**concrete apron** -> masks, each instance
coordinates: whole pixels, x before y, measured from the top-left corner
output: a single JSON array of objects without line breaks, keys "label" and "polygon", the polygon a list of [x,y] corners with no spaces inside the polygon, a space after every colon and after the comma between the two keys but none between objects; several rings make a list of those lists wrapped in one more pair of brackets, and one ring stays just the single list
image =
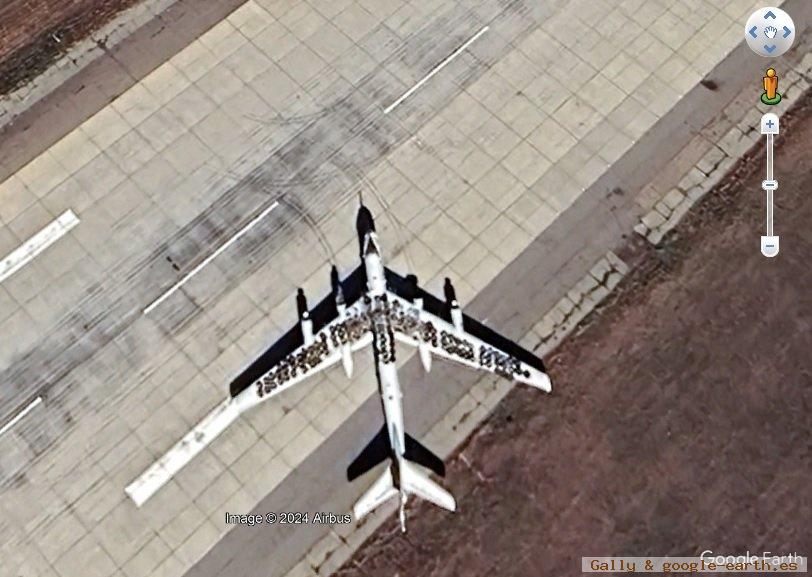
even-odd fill
[{"label": "concrete apron", "polygon": [[[645,211],[636,201],[637,193],[657,176],[703,127],[713,122],[731,100],[745,90],[758,96],[759,83],[767,64],[742,42],[621,158],[614,164],[484,289],[472,302],[463,304],[467,312],[513,338],[521,338],[609,249],[622,254],[624,246],[634,241],[633,227]],[[379,398],[373,395],[250,512],[260,514],[271,511],[347,512],[376,476],[369,475],[351,485],[345,481],[345,467],[383,424]],[[285,576],[330,529],[328,525],[309,524],[266,527],[236,526],[185,574],[189,577],[212,577],[225,574],[235,577],[252,576],[259,566],[268,577]],[[482,378],[482,374],[438,362],[427,376],[415,356],[399,371],[404,390],[404,407],[407,432],[420,439]],[[812,49],[812,39],[799,28],[795,47],[786,56],[768,61],[777,67],[795,62]],[[789,0],[783,6],[801,27],[812,20],[812,4],[806,0]],[[544,410],[545,395],[539,395],[539,410]]]}]

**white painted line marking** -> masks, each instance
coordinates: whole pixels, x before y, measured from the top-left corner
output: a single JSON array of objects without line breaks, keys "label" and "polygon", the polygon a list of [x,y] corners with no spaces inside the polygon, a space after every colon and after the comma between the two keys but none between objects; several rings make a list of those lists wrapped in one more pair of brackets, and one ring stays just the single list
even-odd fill
[{"label": "white painted line marking", "polygon": [[0,282],[4,281],[31,261],[70,230],[79,224],[79,220],[72,210],[67,210],[61,215],[7,256],[0,263]]},{"label": "white painted line marking", "polygon": [[38,397],[30,403],[12,419],[1,428],[0,429],[0,435],[4,434],[4,433],[10,429],[18,422],[23,418],[32,410],[37,406],[42,403],[42,397]]},{"label": "white painted line marking", "polygon": [[219,404],[161,458],[153,464],[129,485],[125,488],[125,492],[132,500],[139,507],[164,485],[182,468],[188,463],[231,424],[240,415],[235,403],[229,398]]},{"label": "white painted line marking", "polygon": [[433,69],[416,84],[403,94],[397,100],[384,110],[384,115],[390,112],[408,98],[416,91],[466,49],[481,36],[489,30],[489,26],[486,25],[473,36]]},{"label": "white painted line marking", "polygon": [[178,290],[196,274],[230,246],[245,234],[274,209],[278,206],[278,202],[274,202],[223,245],[198,265],[181,280],[170,288],[169,290],[143,310],[144,315],[148,314]]}]

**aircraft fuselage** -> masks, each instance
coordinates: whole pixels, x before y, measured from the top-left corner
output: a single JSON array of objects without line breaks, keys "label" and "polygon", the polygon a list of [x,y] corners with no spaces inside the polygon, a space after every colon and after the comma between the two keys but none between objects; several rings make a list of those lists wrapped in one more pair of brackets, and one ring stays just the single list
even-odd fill
[{"label": "aircraft fuselage", "polygon": [[[405,439],[402,402],[402,392],[399,384],[395,359],[395,350],[396,344],[393,331],[390,325],[388,315],[375,315],[372,325],[374,353],[379,392],[394,460],[398,461],[403,457],[405,450]],[[363,257],[367,276],[369,295],[373,308],[378,304],[384,305],[387,297],[383,262],[380,252],[376,234],[372,232],[367,232],[364,241],[364,253]]]}]

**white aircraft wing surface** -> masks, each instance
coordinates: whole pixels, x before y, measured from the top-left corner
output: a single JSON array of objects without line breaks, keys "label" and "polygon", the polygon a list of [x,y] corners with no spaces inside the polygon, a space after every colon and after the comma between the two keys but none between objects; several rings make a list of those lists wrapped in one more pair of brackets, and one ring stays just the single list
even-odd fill
[{"label": "white aircraft wing surface", "polygon": [[341,311],[337,305],[335,293],[331,293],[312,309],[307,312],[310,325],[309,331],[305,329],[302,322],[298,323],[278,340],[236,378],[230,385],[231,396],[240,413],[252,406],[282,392],[342,360],[348,374],[352,369],[351,353],[364,347],[372,342],[372,336],[365,318],[367,306],[361,298],[365,287],[366,279],[362,266],[340,283],[346,309]]},{"label": "white aircraft wing surface", "polygon": [[467,315],[459,313],[459,327],[453,323],[451,309],[447,303],[418,287],[414,278],[402,277],[387,269],[386,276],[392,307],[397,309],[393,315],[393,329],[396,340],[419,348],[424,367],[429,365],[428,354],[457,362],[473,368],[487,371],[549,392],[552,385],[541,359],[514,342]]},{"label": "white aircraft wing surface", "polygon": [[[182,468],[238,418],[241,413],[252,406],[285,390],[341,360],[349,373],[352,367],[351,352],[371,343],[372,338],[363,317],[367,307],[361,299],[367,280],[363,268],[359,267],[339,284],[334,270],[334,291],[308,312],[309,327],[307,339],[302,323],[298,323],[249,365],[230,385],[231,396],[218,405],[168,451],[129,485],[125,490],[138,507],[145,502]],[[346,309],[340,312],[336,300],[336,294],[340,286]]]}]

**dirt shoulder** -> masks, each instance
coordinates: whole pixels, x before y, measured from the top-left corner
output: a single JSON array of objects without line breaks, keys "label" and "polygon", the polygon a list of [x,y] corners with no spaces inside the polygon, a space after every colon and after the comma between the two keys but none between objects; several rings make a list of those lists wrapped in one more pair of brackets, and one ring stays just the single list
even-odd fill
[{"label": "dirt shoulder", "polygon": [[402,536],[393,518],[336,574],[342,577],[375,575],[476,576],[578,575],[582,555],[697,555],[706,548],[725,555],[764,551],[810,553],[808,522],[812,515],[808,483],[812,470],[809,432],[812,428],[812,369],[808,359],[812,344],[812,204],[807,197],[812,185],[812,99],[808,93],[802,105],[781,121],[783,136],[776,146],[776,233],[781,236],[781,255],[767,260],[758,253],[765,208],[760,185],[765,167],[761,155],[744,161],[683,222],[660,251],[642,245],[632,254],[636,267],[608,304],[591,317],[583,331],[563,344],[548,361],[556,389],[551,397],[517,387],[452,460],[445,483],[457,497],[459,512],[451,515],[423,503],[409,506],[409,532]]},{"label": "dirt shoulder", "polygon": [[120,12],[138,3],[140,0],[7,0],[0,5],[0,94],[6,94],[35,77],[42,72],[73,45],[110,21]]}]

